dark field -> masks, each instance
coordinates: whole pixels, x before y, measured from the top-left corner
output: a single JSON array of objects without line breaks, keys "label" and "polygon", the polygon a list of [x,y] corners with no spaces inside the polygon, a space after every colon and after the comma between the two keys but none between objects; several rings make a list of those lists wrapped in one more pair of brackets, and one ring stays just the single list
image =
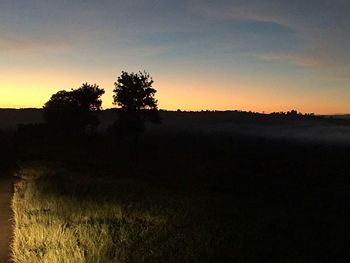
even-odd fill
[{"label": "dark field", "polygon": [[238,113],[162,113],[163,124],[150,126],[137,143],[131,138],[121,139],[103,132],[114,112],[104,112],[100,132],[92,135],[75,137],[49,136],[38,126],[24,126],[17,132],[2,132],[2,140],[8,144],[2,149],[3,165],[17,172],[22,178],[17,185],[14,203],[16,222],[14,249],[15,262],[55,262],[59,256],[62,262],[348,262],[349,257],[348,246],[350,239],[350,176],[350,164],[349,126],[348,122],[312,117],[299,119],[261,116]]}]

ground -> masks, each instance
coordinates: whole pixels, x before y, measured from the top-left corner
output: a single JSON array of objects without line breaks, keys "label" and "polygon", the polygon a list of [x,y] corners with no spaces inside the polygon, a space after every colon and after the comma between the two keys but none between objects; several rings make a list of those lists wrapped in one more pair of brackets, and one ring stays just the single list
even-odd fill
[{"label": "ground", "polygon": [[[21,179],[16,185],[13,203],[15,218],[14,258],[16,263],[47,262],[256,262],[348,262],[350,237],[350,216],[349,175],[350,149],[347,137],[348,124],[324,123],[324,119],[298,120],[268,118],[251,124],[229,124],[231,116],[212,113],[197,116],[204,119],[210,117],[211,124],[196,123],[197,112],[184,122],[187,113],[173,115],[177,121],[164,120],[163,128],[150,127],[138,140],[131,138],[120,138],[105,133],[85,136],[67,136],[49,134],[39,126],[24,126],[14,135],[14,147]],[[215,125],[214,116],[228,118],[225,125]],[[326,137],[331,129],[338,139]],[[292,130],[299,136],[287,136]],[[313,131],[319,136],[311,136]]]}]

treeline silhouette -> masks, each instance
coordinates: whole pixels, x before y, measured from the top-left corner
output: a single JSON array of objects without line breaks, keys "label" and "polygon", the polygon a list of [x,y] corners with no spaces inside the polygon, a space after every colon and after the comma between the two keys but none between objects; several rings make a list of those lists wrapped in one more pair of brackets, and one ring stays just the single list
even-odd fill
[{"label": "treeline silhouette", "polygon": [[[291,116],[286,112],[281,112],[268,114],[264,113],[252,112],[236,110],[227,110],[225,111],[213,110],[189,111],[181,110],[174,111],[161,109],[158,111],[160,119],[168,120],[175,120],[178,122],[184,121],[192,119],[198,122],[214,122],[218,123],[227,122],[237,123],[268,124],[298,123],[298,121],[308,121],[316,123],[325,123],[337,125],[350,125],[350,119],[341,117],[316,115],[299,113],[297,116]],[[0,130],[13,130],[20,126],[22,127],[27,125],[30,126],[34,124],[43,124],[43,109],[31,108],[25,108],[21,109],[0,109]],[[118,113],[119,109],[115,108],[108,109],[103,109],[98,112],[95,112],[95,115],[98,119],[99,126],[95,127],[98,131],[103,131],[114,122]]]},{"label": "treeline silhouette", "polygon": [[[92,133],[100,123],[96,115],[102,108],[102,102],[101,97],[105,91],[95,84],[84,83],[81,87],[68,91],[62,90],[53,95],[48,102],[46,102],[43,108],[43,115],[45,123],[52,132],[58,132],[68,134],[85,134],[88,129]],[[136,135],[144,131],[144,124],[147,120],[158,122],[160,121],[158,113],[157,101],[154,97],[156,90],[152,87],[153,81],[148,72],[130,73],[123,71],[114,84],[115,86],[113,98],[114,104],[119,106],[117,117],[114,123],[108,130],[121,136]]]},{"label": "treeline silhouette", "polygon": [[[50,135],[65,135],[74,136],[91,135],[95,133],[103,118],[110,113],[114,114],[113,122],[104,127],[105,131],[120,136],[132,136],[136,138],[145,131],[145,122],[161,123],[161,115],[171,116],[170,112],[158,110],[158,102],[155,98],[156,90],[153,86],[154,81],[148,72],[130,73],[123,71],[114,84],[113,97],[113,102],[118,108],[102,111],[102,101],[101,96],[106,92],[96,84],[83,83],[81,87],[68,91],[62,90],[52,95],[43,107],[43,123],[24,125],[19,125],[19,134],[29,134],[32,130],[33,134],[38,133],[40,137],[45,134]],[[244,123],[265,124],[286,124],[295,123],[301,121],[316,121],[346,125],[350,123],[348,120],[335,119],[331,117],[319,116],[312,113],[308,114],[303,114],[295,110],[284,112],[275,112],[268,114],[253,112],[237,111],[214,111],[204,110],[195,112],[177,110],[176,114],[179,118],[191,116],[200,120],[207,121]]]}]

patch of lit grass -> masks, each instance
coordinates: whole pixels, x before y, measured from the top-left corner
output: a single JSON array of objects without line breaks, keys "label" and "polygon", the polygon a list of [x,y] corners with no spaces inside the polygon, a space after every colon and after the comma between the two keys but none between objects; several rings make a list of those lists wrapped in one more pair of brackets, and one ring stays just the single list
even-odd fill
[{"label": "patch of lit grass", "polygon": [[78,183],[67,176],[67,181],[63,180],[65,175],[55,175],[53,171],[41,168],[21,170],[21,178],[15,186],[15,192],[13,200],[13,207],[15,218],[15,226],[13,248],[13,259],[15,263],[62,262],[72,263],[89,262],[93,263],[104,262],[156,262],[165,260],[167,262],[192,261],[202,253],[210,253],[211,248],[209,243],[204,241],[207,235],[206,231],[199,231],[195,223],[186,221],[188,208],[184,201],[177,202],[172,198],[164,193],[156,192],[131,180],[123,180],[103,183],[96,179],[96,185],[82,181]]},{"label": "patch of lit grass", "polygon": [[[349,259],[347,246],[349,238],[349,204],[343,195],[323,195],[317,190],[305,191],[303,183],[298,188],[283,184],[275,186],[266,179],[262,180],[247,168],[239,172],[244,173],[239,180],[229,182],[232,178],[221,177],[212,169],[210,179],[189,174],[196,169],[188,165],[189,173],[181,174],[182,169],[172,171],[171,176],[163,176],[168,170],[163,168],[151,173],[139,175],[138,170],[120,168],[118,172],[98,169],[93,172],[88,167],[72,168],[45,168],[44,167],[22,169],[20,173],[21,179],[16,183],[13,204],[15,223],[13,250],[14,263],[97,263],[120,262],[313,262],[332,262],[333,258]],[[328,244],[332,240],[333,248]]]}]

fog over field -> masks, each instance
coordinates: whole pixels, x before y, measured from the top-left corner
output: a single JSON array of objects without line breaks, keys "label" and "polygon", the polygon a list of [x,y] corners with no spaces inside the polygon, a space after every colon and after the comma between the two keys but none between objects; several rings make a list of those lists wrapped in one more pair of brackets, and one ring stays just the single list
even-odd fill
[{"label": "fog over field", "polygon": [[[350,121],[347,115],[330,116],[323,119],[280,120],[276,121],[264,114],[248,115],[251,113],[237,112],[181,112],[161,111],[162,124],[146,124],[148,131],[157,132],[190,132],[213,133],[219,133],[236,135],[259,136],[269,138],[278,138],[304,140],[319,142],[347,144],[350,143]],[[38,124],[43,122],[41,109],[0,109],[0,128],[3,130],[14,130],[21,124]],[[104,133],[110,125],[114,122],[116,114],[113,110],[106,110],[99,114],[100,123],[98,131]]]},{"label": "fog over field", "polygon": [[0,129],[3,130],[12,130],[16,129],[19,124],[28,124],[41,123],[43,122],[42,115],[42,110],[40,109],[0,109]]}]

